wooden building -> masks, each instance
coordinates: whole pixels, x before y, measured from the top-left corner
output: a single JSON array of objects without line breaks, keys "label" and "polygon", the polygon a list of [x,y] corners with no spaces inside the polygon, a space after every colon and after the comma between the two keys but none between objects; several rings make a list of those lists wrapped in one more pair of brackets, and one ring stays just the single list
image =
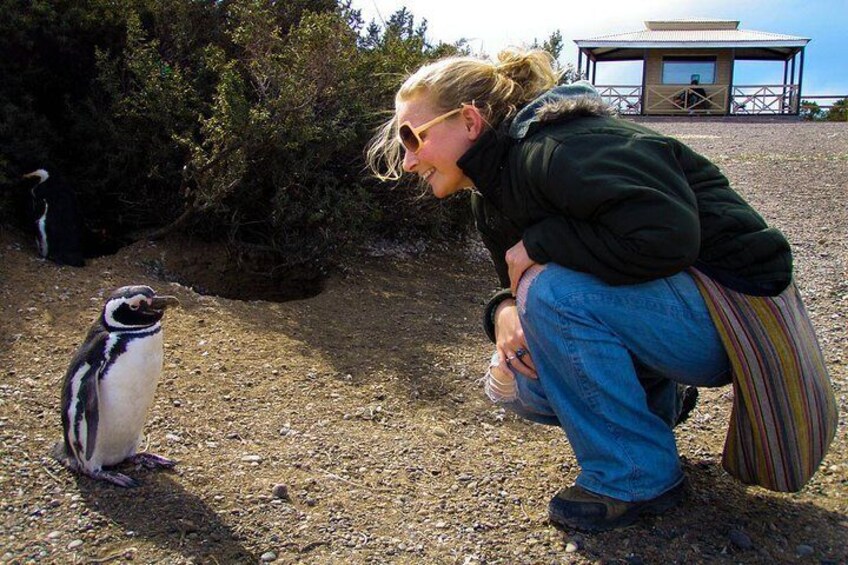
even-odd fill
[{"label": "wooden building", "polygon": [[[802,37],[739,29],[739,22],[731,20],[674,20],[670,21],[647,21],[643,31],[575,40],[578,47],[578,71],[583,72],[599,91],[604,99],[624,114],[657,115],[691,114],[696,115],[795,115],[799,113],[805,46],[811,40]],[[783,80],[781,84],[737,84],[734,80],[734,63],[741,60],[773,61],[777,64],[783,63]],[[642,85],[596,85],[596,65],[614,61],[642,61]]]}]

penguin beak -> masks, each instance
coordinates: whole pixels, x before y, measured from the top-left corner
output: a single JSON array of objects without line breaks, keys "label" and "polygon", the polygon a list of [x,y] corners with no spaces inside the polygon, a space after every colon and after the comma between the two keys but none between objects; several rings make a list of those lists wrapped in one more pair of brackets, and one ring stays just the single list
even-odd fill
[{"label": "penguin beak", "polygon": [[150,304],[150,308],[158,311],[162,311],[169,307],[176,306],[180,304],[178,298],[171,296],[154,296],[151,300]]}]

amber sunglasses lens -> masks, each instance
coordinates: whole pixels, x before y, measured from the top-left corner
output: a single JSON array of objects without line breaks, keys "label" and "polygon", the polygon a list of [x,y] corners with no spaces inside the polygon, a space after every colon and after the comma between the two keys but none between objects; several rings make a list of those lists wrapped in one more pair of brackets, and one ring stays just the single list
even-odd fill
[{"label": "amber sunglasses lens", "polygon": [[417,137],[409,125],[404,124],[400,127],[398,132],[400,140],[406,149],[414,153],[419,149],[419,142]]}]

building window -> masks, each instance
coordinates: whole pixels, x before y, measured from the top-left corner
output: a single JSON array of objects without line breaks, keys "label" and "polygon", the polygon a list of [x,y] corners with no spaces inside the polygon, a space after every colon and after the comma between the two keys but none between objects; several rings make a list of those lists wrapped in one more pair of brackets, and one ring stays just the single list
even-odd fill
[{"label": "building window", "polygon": [[716,57],[664,57],[663,61],[662,84],[715,84]]}]

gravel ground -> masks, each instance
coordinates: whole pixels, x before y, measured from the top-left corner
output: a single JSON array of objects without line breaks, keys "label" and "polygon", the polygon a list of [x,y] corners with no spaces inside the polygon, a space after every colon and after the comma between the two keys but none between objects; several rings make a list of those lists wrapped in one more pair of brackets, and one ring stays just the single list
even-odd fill
[{"label": "gravel ground", "polygon": [[[693,488],[679,508],[620,531],[589,535],[555,529],[545,520],[548,497],[577,476],[577,464],[562,432],[518,420],[485,400],[479,381],[491,352],[478,324],[481,309],[496,281],[478,241],[461,250],[408,245],[396,253],[365,253],[328,281],[324,292],[314,298],[283,303],[231,300],[204,295],[156,276],[193,257],[216,258],[195,242],[139,243],[76,270],[35,259],[31,242],[10,230],[0,230],[0,558],[2,563],[462,563],[848,563],[848,467],[845,422],[848,411],[848,270],[848,124],[827,123],[678,120],[650,120],[647,125],[682,139],[720,164],[740,193],[789,238],[795,250],[797,279],[823,344],[841,411],[840,430],[820,471],[800,494],[778,494],[736,483],[719,466],[730,403],[729,389],[705,391],[691,419],[677,430],[680,453]],[[180,460],[171,473],[123,469],[143,483],[137,490],[123,490],[72,475],[48,457],[49,448],[60,435],[59,386],[68,362],[109,291],[128,283],[144,283],[180,297],[182,307],[167,313],[165,367],[146,430],[149,450]]]}]

